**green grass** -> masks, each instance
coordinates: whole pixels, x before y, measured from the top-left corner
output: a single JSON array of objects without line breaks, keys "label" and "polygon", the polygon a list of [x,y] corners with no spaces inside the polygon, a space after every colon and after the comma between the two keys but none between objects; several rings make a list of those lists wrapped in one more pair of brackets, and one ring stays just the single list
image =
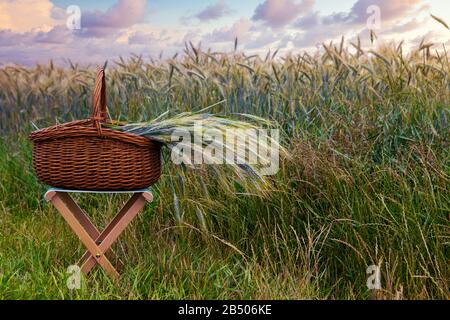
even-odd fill
[{"label": "green grass", "polygon": [[[450,259],[449,108],[450,102],[448,54],[444,52],[413,51],[407,55],[398,47],[380,49],[375,56],[366,52],[354,54],[339,46],[330,45],[322,56],[315,58],[305,55],[287,57],[283,60],[251,58],[239,53],[228,55],[189,49],[185,58],[144,63],[138,56],[126,62],[120,61],[107,71],[108,107],[111,115],[132,121],[150,120],[168,109],[173,113],[200,109],[226,98],[226,106],[217,106],[214,111],[248,113],[276,120],[284,130],[283,140],[293,158],[282,162],[280,172],[271,179],[273,185],[269,198],[241,194],[238,184],[234,190],[225,188],[209,170],[184,170],[167,162],[161,180],[153,189],[157,196],[113,247],[128,264],[118,285],[98,269],[83,282],[82,289],[71,291],[66,287],[66,268],[81,256],[83,248],[55,210],[43,201],[44,187],[37,182],[31,167],[31,147],[26,137],[31,129],[30,120],[41,126],[89,116],[94,70],[74,66],[62,68],[51,65],[31,68],[5,67],[0,68],[0,121],[2,136],[0,143],[0,298],[179,299],[183,298],[258,299],[369,299],[449,299]],[[84,196],[76,198],[97,224],[104,225],[125,200],[124,196]],[[381,266],[382,290],[375,293],[366,288],[366,268],[373,263]]]}]

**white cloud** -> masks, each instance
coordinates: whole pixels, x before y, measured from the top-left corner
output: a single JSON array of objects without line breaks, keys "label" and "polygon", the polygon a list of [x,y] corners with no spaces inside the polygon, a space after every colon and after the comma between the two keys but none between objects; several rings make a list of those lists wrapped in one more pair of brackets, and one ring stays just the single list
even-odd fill
[{"label": "white cloud", "polygon": [[311,11],[314,5],[315,0],[304,0],[300,2],[293,0],[265,0],[264,2],[256,7],[252,20],[257,21],[263,21],[265,24],[274,28],[279,28],[284,26],[290,23],[296,18],[301,15],[303,15]]},{"label": "white cloud", "polygon": [[252,25],[251,21],[247,18],[242,17],[232,25],[233,26],[216,29],[209,34],[208,34],[203,38],[208,42],[212,42],[210,43],[218,42],[233,41],[237,37],[240,41],[244,41],[249,39],[249,32]]},{"label": "white cloud", "polygon": [[368,32],[367,21],[370,15],[366,10],[371,6],[378,6],[381,14],[381,29],[375,31],[380,40],[388,40],[393,39],[400,34],[403,36],[409,36],[408,32],[419,32],[424,23],[417,21],[418,15],[429,9],[429,6],[423,5],[422,0],[357,0],[349,12],[337,12],[327,15],[322,15],[318,12],[313,12],[298,19],[292,26],[299,31],[292,38],[293,44],[297,47],[313,47],[325,41],[338,40],[342,36],[346,36],[347,39],[358,35],[365,36]]},{"label": "white cloud", "polygon": [[47,31],[56,25],[58,21],[53,15],[54,6],[50,0],[4,0],[0,2],[0,30],[10,30],[14,32],[25,32],[35,30]]},{"label": "white cloud", "polygon": [[81,26],[83,30],[83,35],[88,36],[102,37],[111,35],[119,30],[128,28],[143,21],[146,14],[147,0],[119,0],[114,5],[105,12],[98,11],[90,12],[83,12],[81,18]]},{"label": "white cloud", "polygon": [[204,21],[208,21],[217,19],[222,17],[230,13],[231,13],[231,11],[225,2],[225,0],[219,0],[218,2],[214,4],[207,7],[195,15],[199,20]]},{"label": "white cloud", "polygon": [[[324,15],[317,11],[313,11],[314,0],[266,0],[256,7],[252,17],[243,17],[224,26],[217,26],[208,29],[202,24],[196,27],[182,28],[178,25],[163,28],[151,22],[144,22],[146,11],[146,1],[119,0],[107,11],[83,12],[82,25],[85,29],[81,32],[72,32],[65,27],[66,14],[64,9],[56,7],[48,0],[0,0],[0,63],[13,62],[32,64],[37,61],[45,62],[51,59],[59,61],[63,58],[69,58],[75,61],[93,64],[115,59],[120,55],[127,57],[132,53],[155,56],[163,51],[165,56],[171,56],[177,52],[182,53],[185,42],[202,43],[202,48],[211,48],[216,51],[232,50],[234,39],[238,37],[239,47],[251,54],[267,52],[268,48],[275,49],[279,48],[281,53],[291,49],[296,51],[314,49],[316,45],[333,40],[338,41],[343,34],[349,40],[361,35],[363,43],[367,43],[368,35],[366,23],[367,16],[366,7],[369,3],[378,5],[381,9],[382,29],[376,31],[380,42],[401,39],[411,43],[418,43],[426,33],[430,41],[437,43],[448,41],[448,31],[429,17],[430,7],[424,4],[423,0],[356,0],[350,10]],[[206,12],[204,18],[221,15],[222,6],[210,6],[201,12]],[[19,17],[16,12],[23,12]],[[220,1],[215,4],[226,3]]]}]

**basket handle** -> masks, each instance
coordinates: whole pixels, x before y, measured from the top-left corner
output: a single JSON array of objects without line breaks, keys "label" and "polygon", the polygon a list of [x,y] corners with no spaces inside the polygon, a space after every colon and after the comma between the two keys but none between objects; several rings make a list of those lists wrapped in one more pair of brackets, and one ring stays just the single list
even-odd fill
[{"label": "basket handle", "polygon": [[95,81],[95,85],[93,97],[93,111],[91,119],[93,120],[94,125],[97,129],[100,136],[102,135],[101,124],[102,123],[106,122],[107,117],[106,106],[105,78],[105,73],[103,67],[97,67],[97,73]]}]

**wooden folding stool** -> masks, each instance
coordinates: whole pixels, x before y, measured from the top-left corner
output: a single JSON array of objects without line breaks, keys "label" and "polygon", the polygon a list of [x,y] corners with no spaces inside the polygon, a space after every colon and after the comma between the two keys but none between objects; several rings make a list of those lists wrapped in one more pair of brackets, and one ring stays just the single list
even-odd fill
[{"label": "wooden folding stool", "polygon": [[[118,279],[119,273],[105,254],[110,250],[111,246],[134,218],[135,218],[144,206],[146,202],[150,202],[154,199],[151,191],[147,189],[132,191],[88,191],[59,189],[53,188],[46,191],[45,198],[46,201],[51,201],[87,249],[87,250],[79,262],[80,269],[86,274],[90,272],[95,265],[99,265],[112,277]],[[95,227],[87,215],[76,203],[70,195],[71,191],[73,193],[130,193],[134,194],[101,233],[96,227]]]}]

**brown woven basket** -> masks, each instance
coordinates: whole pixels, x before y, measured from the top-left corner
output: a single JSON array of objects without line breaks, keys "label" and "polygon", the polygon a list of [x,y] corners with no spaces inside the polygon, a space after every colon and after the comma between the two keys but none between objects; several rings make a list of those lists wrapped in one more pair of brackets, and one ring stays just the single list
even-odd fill
[{"label": "brown woven basket", "polygon": [[93,99],[93,114],[90,119],[75,121],[38,130],[31,133],[30,138],[33,143],[33,167],[38,178],[42,182],[51,186],[68,189],[113,191],[120,190],[134,190],[148,187],[158,181],[161,174],[161,144],[143,137],[102,127],[107,121],[104,68],[98,68]]}]

